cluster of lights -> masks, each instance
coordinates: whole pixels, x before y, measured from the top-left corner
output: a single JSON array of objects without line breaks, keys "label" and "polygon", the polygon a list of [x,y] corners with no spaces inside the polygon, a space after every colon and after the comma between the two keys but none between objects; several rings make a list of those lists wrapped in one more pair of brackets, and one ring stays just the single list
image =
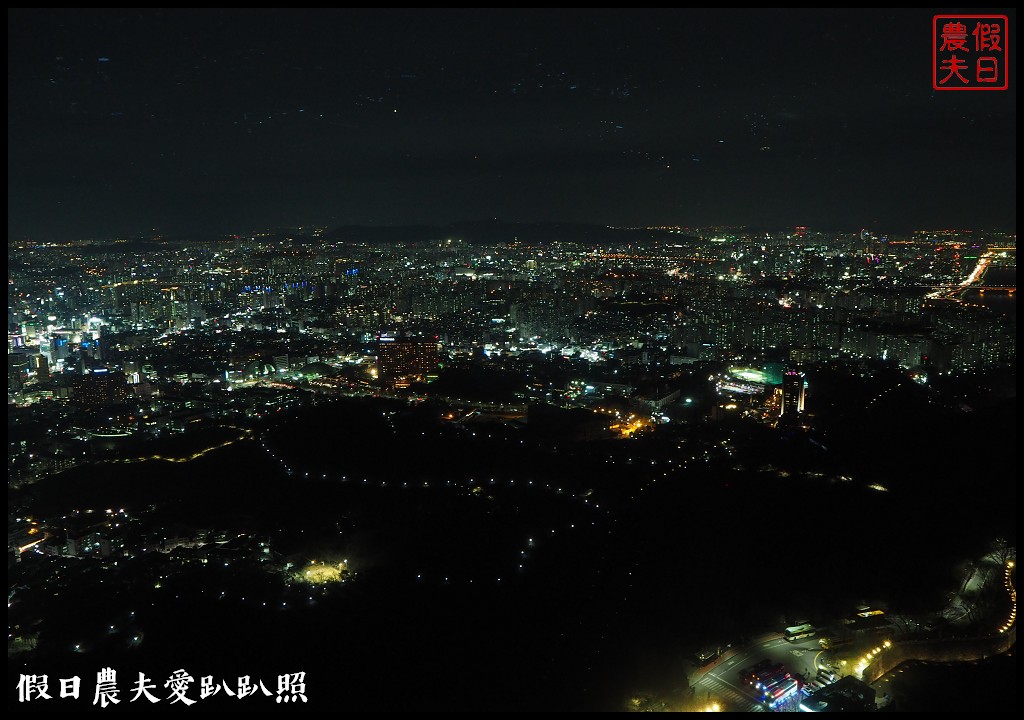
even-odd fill
[{"label": "cluster of lights", "polygon": [[863,657],[859,659],[855,667],[855,672],[857,676],[862,676],[864,670],[885,650],[892,646],[891,640],[885,640],[882,645],[875,648],[866,653]]},{"label": "cluster of lights", "polygon": [[999,633],[1005,633],[1014,625],[1016,612],[1016,591],[1011,578],[1015,564],[1013,560],[1007,561],[1004,573],[1004,584],[1010,597],[1012,605],[1008,619],[999,629]]},{"label": "cluster of lights", "polygon": [[180,463],[191,462],[217,450],[222,449],[245,439],[253,432],[247,429],[242,429],[241,433],[238,437],[204,449],[183,457],[170,457],[157,454],[142,457],[113,459],[105,461],[114,464],[132,464],[151,461],[155,460],[176,463]]},{"label": "cluster of lights", "polygon": [[952,299],[957,299],[957,295],[962,291],[972,285],[980,281],[987,269],[996,253],[989,251],[980,256],[977,264],[972,271],[969,276],[958,284],[941,287],[925,296],[928,299],[937,299],[941,298]]},{"label": "cluster of lights", "polygon": [[348,571],[347,559],[335,565],[311,560],[310,565],[305,568],[302,573],[296,575],[297,578],[314,585],[323,585],[334,582],[345,582],[345,576]]},{"label": "cluster of lights", "polygon": [[[629,437],[634,433],[650,425],[650,420],[630,414],[625,420],[610,425],[610,429],[617,432],[623,437]],[[620,413],[616,413],[617,418]]]}]

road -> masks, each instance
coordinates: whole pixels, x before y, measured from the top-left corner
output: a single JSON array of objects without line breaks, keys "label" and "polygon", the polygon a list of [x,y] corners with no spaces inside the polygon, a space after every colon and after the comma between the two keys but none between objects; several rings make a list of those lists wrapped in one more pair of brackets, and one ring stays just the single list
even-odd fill
[{"label": "road", "polygon": [[764,706],[759,702],[751,688],[738,679],[738,672],[766,658],[775,663],[781,663],[790,673],[803,675],[807,670],[813,678],[815,657],[820,651],[817,636],[791,643],[776,635],[727,652],[715,665],[703,671],[703,676],[694,683],[697,696],[709,695],[712,700],[718,700],[728,711],[748,712],[765,710]]}]

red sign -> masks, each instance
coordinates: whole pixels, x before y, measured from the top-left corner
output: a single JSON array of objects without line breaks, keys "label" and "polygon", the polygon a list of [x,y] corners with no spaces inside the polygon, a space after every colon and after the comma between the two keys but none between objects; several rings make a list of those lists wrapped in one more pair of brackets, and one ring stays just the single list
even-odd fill
[{"label": "red sign", "polygon": [[1008,90],[1008,18],[1004,15],[965,15],[936,15],[933,19],[933,89],[938,90]]}]

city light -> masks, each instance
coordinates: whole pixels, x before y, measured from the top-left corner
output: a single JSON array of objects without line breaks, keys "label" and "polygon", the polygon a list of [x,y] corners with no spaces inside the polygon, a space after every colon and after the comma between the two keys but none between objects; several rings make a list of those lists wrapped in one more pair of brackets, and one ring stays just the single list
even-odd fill
[{"label": "city light", "polygon": [[307,566],[296,571],[292,578],[313,585],[324,585],[346,581],[351,572],[346,560],[338,562],[330,561],[330,562],[311,560]]},{"label": "city light", "polygon": [[1006,620],[998,629],[998,633],[1004,633],[1010,630],[1015,623],[1016,613],[1016,591],[1013,582],[1013,572],[1015,565],[1014,560],[1007,560],[1004,572],[1004,586],[1008,594],[1011,604],[1011,608]]}]

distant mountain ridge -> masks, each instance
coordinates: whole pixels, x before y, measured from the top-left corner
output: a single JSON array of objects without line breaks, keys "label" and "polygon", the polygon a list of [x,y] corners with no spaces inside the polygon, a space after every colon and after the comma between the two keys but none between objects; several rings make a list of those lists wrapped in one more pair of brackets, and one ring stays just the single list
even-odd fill
[{"label": "distant mountain ridge", "polygon": [[[694,237],[656,228],[620,228],[580,223],[545,222],[541,223],[518,223],[495,220],[457,222],[447,225],[426,225],[422,224],[391,226],[351,225],[338,226],[316,236],[306,229],[277,228],[255,234],[259,241],[268,245],[301,245],[312,247],[324,244],[345,243],[379,245],[402,245],[439,243],[449,240],[477,246],[505,244],[517,241],[525,245],[548,245],[559,242],[573,243],[585,246],[600,246],[651,243],[657,241],[687,242]],[[230,235],[178,235],[111,240],[94,239],[81,241],[81,251],[88,254],[149,251],[172,245],[183,245],[232,242],[254,237],[251,233]]]},{"label": "distant mountain ridge", "polygon": [[399,244],[439,242],[451,239],[474,245],[491,245],[517,241],[529,245],[543,245],[559,242],[567,242],[585,245],[599,245],[633,243],[642,243],[673,238],[682,239],[687,237],[664,230],[621,228],[575,223],[516,223],[493,220],[454,223],[446,226],[411,225],[407,226],[342,226],[331,230],[323,236],[323,241],[381,244]]}]

